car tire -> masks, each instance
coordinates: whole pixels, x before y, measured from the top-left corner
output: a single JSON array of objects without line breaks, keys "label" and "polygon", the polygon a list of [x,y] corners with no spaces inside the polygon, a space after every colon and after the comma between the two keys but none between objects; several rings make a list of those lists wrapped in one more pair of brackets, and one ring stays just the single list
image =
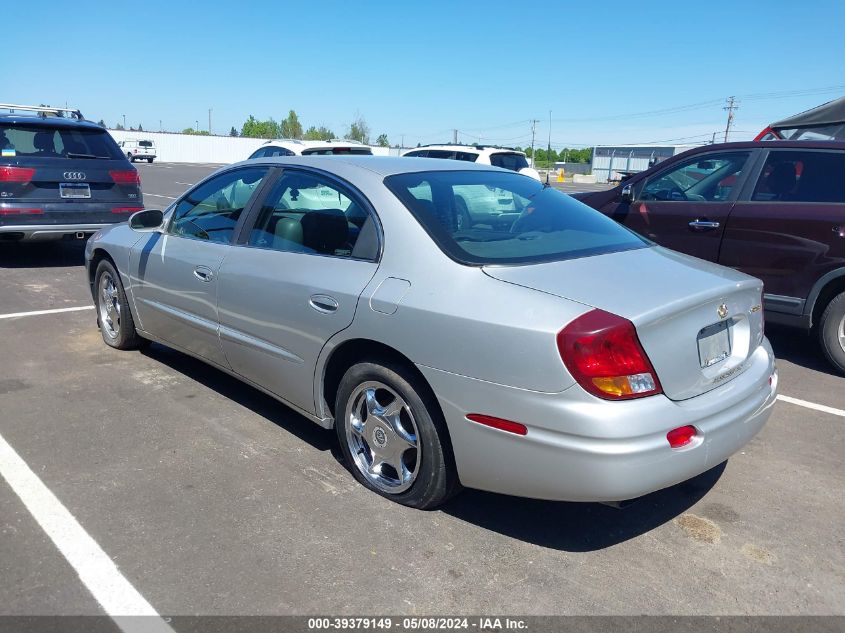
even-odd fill
[{"label": "car tire", "polygon": [[459,485],[446,425],[433,394],[423,380],[403,364],[383,359],[372,359],[355,364],[347,370],[339,384],[335,406],[336,417],[335,428],[347,466],[355,478],[367,488],[395,502],[418,509],[434,509],[458,491]]},{"label": "car tire", "polygon": [[104,342],[111,347],[122,350],[137,349],[145,344],[146,340],[138,335],[127,299],[120,277],[113,264],[108,260],[103,259],[96,268],[94,289],[97,314],[97,321]]},{"label": "car tire", "polygon": [[148,158],[147,160],[149,164],[152,164],[153,162],[153,158]]},{"label": "car tire", "polygon": [[820,343],[825,355],[830,362],[840,373],[845,374],[845,291],[834,297],[827,305],[820,319],[818,328]]}]

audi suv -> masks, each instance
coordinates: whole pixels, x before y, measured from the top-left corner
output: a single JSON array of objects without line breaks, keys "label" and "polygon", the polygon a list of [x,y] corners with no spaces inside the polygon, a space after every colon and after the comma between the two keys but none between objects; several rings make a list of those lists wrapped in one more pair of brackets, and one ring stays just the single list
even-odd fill
[{"label": "audi suv", "polygon": [[86,120],[78,110],[0,104],[5,113],[0,115],[0,242],[53,240],[58,239],[85,239],[103,227],[124,221],[133,213],[144,208],[138,173],[106,130],[98,124]]}]

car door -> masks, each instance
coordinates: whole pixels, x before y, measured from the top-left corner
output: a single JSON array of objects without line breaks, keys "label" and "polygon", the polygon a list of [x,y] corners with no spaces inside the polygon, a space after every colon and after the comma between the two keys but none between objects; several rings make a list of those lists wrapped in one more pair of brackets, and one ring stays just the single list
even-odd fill
[{"label": "car door", "polygon": [[717,261],[724,228],[738,192],[742,185],[753,152],[749,150],[735,150],[700,154],[669,166],[636,184],[632,200],[626,209],[618,208],[613,212],[614,219],[663,246],[707,260]]},{"label": "car door", "polygon": [[317,357],[327,340],[352,322],[360,294],[376,272],[380,241],[376,217],[366,200],[345,183],[324,175],[296,169],[285,169],[260,206],[255,208],[243,230],[241,242],[223,262],[219,272],[219,311],[221,344],[234,371],[305,411],[315,412],[313,385]]},{"label": "car door", "polygon": [[731,215],[725,234],[720,262],[764,280],[767,308],[799,315],[814,283],[826,273],[845,266],[845,179],[845,152],[833,150],[784,148],[768,150],[752,181],[747,184]]},{"label": "car door", "polygon": [[131,284],[138,317],[143,330],[180,348],[224,367],[228,366],[219,343],[217,307],[218,273],[221,263],[230,251],[235,229],[269,169],[266,165],[230,170],[201,183],[176,202],[164,231],[150,234],[133,247],[130,257]]}]

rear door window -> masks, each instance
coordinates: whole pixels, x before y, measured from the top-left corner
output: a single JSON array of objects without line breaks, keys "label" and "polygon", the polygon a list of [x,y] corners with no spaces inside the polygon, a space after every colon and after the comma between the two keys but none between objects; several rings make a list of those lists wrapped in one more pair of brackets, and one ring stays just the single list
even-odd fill
[{"label": "rear door window", "polygon": [[807,150],[797,151],[770,151],[752,195],[752,201],[784,202],[845,203],[845,153]]},{"label": "rear door window", "polygon": [[116,143],[105,130],[80,127],[71,127],[0,123],[0,148],[3,157],[60,158],[90,158],[121,159],[123,156]]}]

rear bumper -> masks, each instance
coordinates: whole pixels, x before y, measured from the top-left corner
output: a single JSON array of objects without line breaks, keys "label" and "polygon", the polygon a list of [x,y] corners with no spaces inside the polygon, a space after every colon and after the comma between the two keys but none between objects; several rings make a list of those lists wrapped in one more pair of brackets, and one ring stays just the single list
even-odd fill
[{"label": "rear bumper", "polygon": [[[76,223],[56,225],[22,225],[0,226],[0,242],[13,241],[19,241],[28,242],[58,240],[68,237],[84,239],[103,228],[110,226],[110,224]],[[125,221],[125,218],[115,217],[115,223]]]},{"label": "rear bumper", "polygon": [[[449,428],[461,483],[468,487],[533,498],[575,501],[617,501],[631,499],[683,482],[719,464],[746,445],[762,428],[774,407],[777,384],[773,354],[766,340],[752,356],[745,371],[727,384],[690,400],[675,402],[662,395],[624,402],[604,401],[589,395],[577,386],[556,394],[533,392],[488,383],[422,366],[419,367],[437,395]],[[487,414],[526,424],[529,432],[523,437],[474,423],[464,417],[469,413]],[[666,438],[667,431],[685,425],[695,425],[698,434],[693,443],[680,449],[671,449]]]}]

